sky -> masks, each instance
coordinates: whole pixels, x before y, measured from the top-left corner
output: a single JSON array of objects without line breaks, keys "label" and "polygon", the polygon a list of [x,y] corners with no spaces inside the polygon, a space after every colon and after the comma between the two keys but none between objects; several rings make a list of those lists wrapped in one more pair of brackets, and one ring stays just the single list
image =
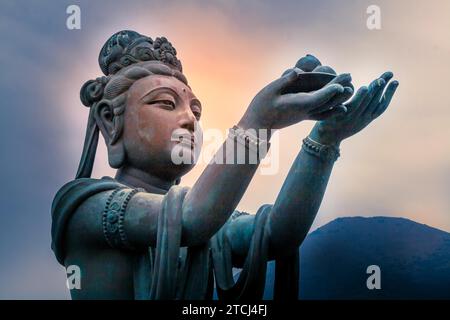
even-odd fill
[{"label": "sky", "polygon": [[[0,220],[0,298],[27,299],[68,299],[63,268],[58,265],[50,248],[50,207],[54,194],[66,182],[74,178],[81,153],[88,111],[79,100],[79,89],[84,82],[102,75],[96,60],[99,50],[109,36],[122,29],[131,29],[151,37],[166,36],[176,48],[190,85],[203,106],[202,127],[223,132],[237,123],[255,94],[306,54],[313,54],[340,73],[351,72],[356,87],[367,84],[387,70],[393,71],[400,85],[389,109],[365,130],[341,144],[341,156],[335,165],[324,199],[312,229],[343,216],[384,216],[403,217],[450,232],[450,108],[448,96],[448,71],[450,67],[450,2],[445,0],[426,1],[338,0],[307,1],[293,0],[263,1],[132,1],[22,1],[2,0],[0,4],[0,70],[1,121],[0,132],[1,203]],[[282,130],[279,135],[279,167],[274,175],[256,174],[237,208],[254,214],[263,203],[273,203],[292,163],[300,149],[302,140],[315,123],[306,121]],[[115,175],[108,166],[105,148],[100,140],[93,176]],[[68,30],[66,8],[74,3],[81,8],[81,30]],[[381,8],[381,30],[368,30],[366,23],[368,6],[375,4]],[[206,165],[201,163],[182,179],[181,184],[192,186]]]}]

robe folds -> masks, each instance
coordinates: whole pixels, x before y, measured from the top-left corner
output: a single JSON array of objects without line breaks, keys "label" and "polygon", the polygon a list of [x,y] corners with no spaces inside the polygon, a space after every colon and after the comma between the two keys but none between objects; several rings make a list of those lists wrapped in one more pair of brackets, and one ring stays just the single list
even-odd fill
[{"label": "robe folds", "polygon": [[[209,300],[213,298],[213,289],[215,284],[218,298],[225,301],[256,300],[262,299],[266,282],[266,273],[268,258],[269,237],[266,225],[271,205],[262,205],[256,214],[250,246],[241,272],[237,280],[233,279],[232,250],[226,235],[231,221],[246,213],[235,211],[228,220],[210,240],[200,245],[188,247],[180,247],[182,224],[181,209],[184,198],[189,188],[173,185],[164,196],[162,208],[158,215],[157,240],[156,246],[137,252],[133,264],[134,299],[143,300]],[[130,188],[109,177],[100,179],[84,178],[76,179],[63,186],[55,196],[52,206],[52,248],[59,263],[64,265],[66,253],[64,241],[69,221],[81,204],[90,197],[101,192],[122,188]],[[298,250],[294,250],[291,255],[275,258],[274,300],[298,299],[299,259]]]}]

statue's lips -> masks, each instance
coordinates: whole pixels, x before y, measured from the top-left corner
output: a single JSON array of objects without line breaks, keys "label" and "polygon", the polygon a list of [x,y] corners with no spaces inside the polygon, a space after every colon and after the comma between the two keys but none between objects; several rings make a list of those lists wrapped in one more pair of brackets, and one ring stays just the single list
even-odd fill
[{"label": "statue's lips", "polygon": [[323,87],[336,77],[337,75],[329,73],[317,72],[305,72],[299,74],[298,79],[295,84],[286,89],[283,94],[289,93],[304,92],[308,92],[317,90]]},{"label": "statue's lips", "polygon": [[184,145],[184,146],[193,147],[195,143],[195,139],[194,135],[186,135],[184,136],[180,136],[178,143]]}]

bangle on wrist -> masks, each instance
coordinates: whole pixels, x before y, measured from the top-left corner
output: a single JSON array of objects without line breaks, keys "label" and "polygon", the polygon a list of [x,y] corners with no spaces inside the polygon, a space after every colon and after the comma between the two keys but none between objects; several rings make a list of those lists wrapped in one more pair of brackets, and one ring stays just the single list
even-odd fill
[{"label": "bangle on wrist", "polygon": [[322,144],[312,139],[308,135],[303,141],[303,149],[308,153],[321,159],[325,161],[336,161],[340,155],[340,151],[338,146],[332,145],[328,145]]},{"label": "bangle on wrist", "polygon": [[244,130],[236,125],[229,129],[229,138],[236,139],[239,144],[243,145],[247,149],[249,153],[256,157],[258,162],[265,157],[270,147],[270,142],[264,139],[259,138],[259,137],[251,132],[253,130]]}]

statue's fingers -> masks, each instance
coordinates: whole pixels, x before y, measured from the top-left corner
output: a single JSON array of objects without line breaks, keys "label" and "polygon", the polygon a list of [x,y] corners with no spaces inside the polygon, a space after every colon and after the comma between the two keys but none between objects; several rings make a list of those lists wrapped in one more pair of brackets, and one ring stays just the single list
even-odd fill
[{"label": "statue's fingers", "polygon": [[311,112],[317,112],[317,110],[332,99],[336,95],[344,93],[345,90],[344,87],[338,84],[333,84],[324,87],[312,93],[306,95],[304,99],[304,104],[306,107],[311,109]]},{"label": "statue's fingers", "polygon": [[386,82],[386,83],[390,81],[388,80],[391,80],[393,76],[393,73],[391,71],[387,71],[385,72],[379,77],[385,80]]},{"label": "statue's fingers", "polygon": [[393,73],[389,71],[382,74],[379,79],[383,79],[384,80],[384,84],[380,86],[380,87],[377,92],[374,96],[371,102],[374,106],[377,106],[379,103],[383,94],[385,88],[390,80],[393,76]]},{"label": "statue's fingers", "polygon": [[350,82],[348,83],[347,83],[343,86],[346,87],[350,87],[352,90],[353,93],[355,90],[354,85]]},{"label": "statue's fingers", "polygon": [[314,109],[313,111],[314,113],[327,111],[328,110],[334,107],[342,104],[350,98],[353,94],[353,89],[349,87],[344,87],[344,91],[342,94],[338,94],[333,97],[326,103],[319,107]]},{"label": "statue's fingers", "polygon": [[368,92],[369,89],[365,86],[362,87],[358,89],[358,90],[350,102],[346,104],[347,109],[349,114],[353,113],[358,109],[365,98],[367,96]]},{"label": "statue's fingers", "polygon": [[372,115],[379,105],[380,103],[381,97],[387,84],[383,78],[379,78],[377,83],[374,89],[374,95],[371,100],[367,107],[365,109],[362,114],[363,117],[370,118],[372,117]]},{"label": "statue's fingers", "polygon": [[358,117],[362,116],[365,113],[369,106],[373,98],[378,92],[378,91],[385,83],[384,79],[378,78],[371,82],[371,83],[368,88],[368,92],[358,108],[354,111],[353,116]]},{"label": "statue's fingers", "polygon": [[391,71],[386,71],[377,79],[376,79],[372,82],[374,86],[375,85],[383,82],[382,80],[384,80],[384,83],[376,89],[378,90],[377,92],[372,99],[371,103],[378,104],[380,101],[384,91],[384,87],[385,89],[387,85],[394,75]]},{"label": "statue's fingers", "polygon": [[373,112],[372,115],[373,118],[377,118],[379,116],[386,110],[389,105],[394,94],[400,82],[396,81],[392,81],[388,86],[385,93],[377,107]]},{"label": "statue's fingers", "polygon": [[311,120],[321,121],[324,120],[329,120],[334,119],[345,114],[347,111],[347,107],[342,104],[337,106],[336,106],[326,111],[312,114],[310,117]]},{"label": "statue's fingers", "polygon": [[284,72],[283,75],[272,83],[272,87],[276,92],[280,92],[286,88],[287,87],[295,83],[298,79],[299,74],[304,72],[303,71],[297,68],[292,68],[294,69],[289,69]]},{"label": "statue's fingers", "polygon": [[381,97],[383,96],[384,89],[385,89],[388,83],[383,78],[379,77],[377,85],[374,90],[374,95],[371,100],[369,104],[365,109],[363,112],[362,116],[365,117],[371,117],[371,116],[374,112],[374,111],[379,105],[381,101]]},{"label": "statue's fingers", "polygon": [[351,87],[353,91],[354,89],[354,88],[351,82],[352,80],[352,78],[350,74],[348,73],[344,73],[337,76],[332,80],[328,83],[328,85],[333,84],[339,84],[345,87]]},{"label": "statue's fingers", "polygon": [[343,93],[332,98],[329,103],[332,107],[342,104],[347,101],[351,98],[354,92],[353,88],[351,87],[346,86],[344,87],[344,91]]},{"label": "statue's fingers", "polygon": [[319,90],[315,91],[311,93],[302,93],[304,92],[286,94],[282,95],[278,98],[280,105],[284,105],[290,108],[294,108],[298,107],[303,109],[307,113],[315,112],[312,110],[321,106],[327,102],[337,94],[344,92],[344,88],[340,85],[336,84],[332,84],[334,85],[327,86]]}]

